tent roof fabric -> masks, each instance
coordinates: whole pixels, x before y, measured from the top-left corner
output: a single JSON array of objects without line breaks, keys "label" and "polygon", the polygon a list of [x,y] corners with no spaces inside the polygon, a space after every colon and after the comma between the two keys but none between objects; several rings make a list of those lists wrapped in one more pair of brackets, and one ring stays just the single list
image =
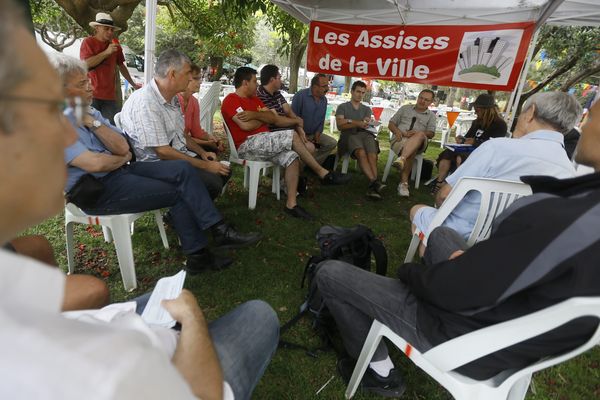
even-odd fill
[{"label": "tent roof fabric", "polygon": [[[363,25],[476,25],[531,21],[538,21],[556,25],[600,26],[600,0],[504,0],[500,1],[480,0],[270,0],[296,18],[306,23],[312,20]],[[550,16],[546,15],[546,9],[550,9]]]}]

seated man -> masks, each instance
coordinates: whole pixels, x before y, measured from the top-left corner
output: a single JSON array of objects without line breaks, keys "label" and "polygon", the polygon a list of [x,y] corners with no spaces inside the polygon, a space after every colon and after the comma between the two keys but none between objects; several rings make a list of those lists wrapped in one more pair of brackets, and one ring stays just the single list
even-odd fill
[{"label": "seated man", "polygon": [[351,90],[351,101],[342,104],[337,107],[336,114],[336,120],[337,126],[341,133],[338,145],[338,154],[340,158],[345,155],[349,154],[358,161],[359,166],[369,181],[368,189],[366,194],[368,198],[378,200],[382,199],[381,191],[386,185],[382,184],[378,179],[377,164],[377,158],[379,151],[379,146],[376,138],[376,134],[367,130],[372,119],[372,113],[370,108],[361,103],[366,91],[366,84],[360,80],[353,83]]},{"label": "seated man", "polygon": [[287,188],[287,198],[285,212],[294,217],[308,220],[313,219],[312,215],[297,204],[296,196],[298,185],[300,159],[319,176],[324,184],[339,184],[346,183],[349,178],[327,170],[320,166],[312,156],[298,133],[292,130],[269,132],[268,124],[279,125],[281,117],[272,112],[256,96],[257,85],[256,70],[248,67],[241,67],[236,70],[234,78],[235,93],[231,93],[224,99],[221,110],[224,120],[231,132],[235,144],[241,157],[256,160],[267,160],[285,168],[285,180]]},{"label": "seated man", "polygon": [[[440,206],[461,177],[478,177],[518,181],[521,175],[547,175],[559,178],[566,178],[574,176],[575,170],[563,147],[563,136],[578,120],[581,114],[581,108],[573,97],[563,92],[547,92],[534,95],[526,102],[520,115],[512,138],[496,138],[482,143],[456,171],[446,179],[447,183],[442,185],[436,196],[436,204]],[[470,234],[477,218],[480,202],[480,193],[470,191],[442,224],[455,230],[466,239]],[[427,235],[429,226],[438,209],[420,204],[412,207],[410,217],[414,227],[418,228]]]},{"label": "seated man", "polygon": [[[406,340],[421,353],[449,340],[482,328],[530,314],[576,296],[600,296],[600,269],[596,266],[600,251],[600,232],[597,228],[600,217],[600,173],[563,180],[548,177],[528,177],[525,181],[532,185],[535,194],[518,200],[496,220],[490,238],[475,245],[463,253],[464,241],[447,227],[440,227],[432,232],[425,256],[426,265],[408,263],[398,269],[398,279],[383,277],[338,261],[329,261],[321,265],[316,277],[318,287],[339,328],[346,350],[353,359],[358,358],[373,319],[377,319]],[[456,371],[477,380],[486,380],[505,370],[522,368],[544,357],[563,353],[586,342],[596,329],[597,321],[593,318],[580,318],[547,333],[474,361]],[[362,381],[363,389],[398,397],[406,388],[382,340]],[[600,101],[592,109],[593,118],[585,125],[576,155],[577,161],[600,171],[600,123]],[[356,361],[345,359],[338,362],[338,369],[347,381]],[[530,110],[520,115],[531,122]],[[556,108],[557,115],[565,109]]]},{"label": "seated man", "polygon": [[230,170],[228,166],[218,161],[215,154],[211,152],[207,152],[189,136],[185,134],[185,123],[177,97],[177,93],[184,91],[191,80],[191,61],[187,56],[176,50],[166,50],[158,58],[155,69],[155,77],[151,82],[132,94],[125,103],[121,115],[122,128],[131,139],[135,151],[135,155],[138,161],[178,160],[185,160],[195,167],[198,174],[204,183],[212,199],[216,198],[222,191],[223,186],[230,177]]},{"label": "seated man", "polygon": [[[139,161],[126,166],[131,157],[127,141],[121,132],[100,115],[97,110],[90,108],[92,92],[85,65],[77,59],[57,53],[52,60],[62,79],[67,96],[80,97],[87,111],[83,116],[82,125],[77,124],[74,109],[67,109],[65,113],[77,131],[78,141],[65,150],[65,161],[68,165],[67,198],[89,214],[98,215],[132,213],[170,207],[172,223],[179,236],[183,251],[187,258],[186,270],[193,274],[208,269],[222,269],[231,264],[232,259],[214,256],[207,248],[207,240],[203,231],[210,228],[213,232],[216,245],[228,247],[249,245],[258,241],[261,237],[259,233],[240,234],[225,222],[211,200],[203,183],[193,167],[187,162],[180,160],[160,162],[147,162]],[[93,203],[82,202],[76,197],[71,199],[71,189],[87,174],[91,174],[103,184],[103,189]]]},{"label": "seated man", "polygon": [[428,108],[433,101],[435,96],[432,90],[426,89],[419,92],[416,105],[404,105],[397,111],[389,121],[388,128],[394,135],[391,141],[390,146],[392,151],[399,156],[394,164],[401,172],[401,177],[398,192],[400,196],[407,197],[410,195],[408,182],[410,177],[414,158],[417,153],[421,153],[425,151],[428,144],[428,140],[434,137],[436,125],[436,115]]},{"label": "seated man", "polygon": [[[98,319],[68,320],[60,313],[66,279],[62,272],[25,257],[0,250],[0,281],[3,300],[0,304],[2,331],[0,369],[4,372],[0,387],[1,397],[7,399],[85,399],[92,393],[98,398],[149,399],[248,399],[274,352],[278,341],[278,323],[275,312],[265,303],[256,301],[245,303],[226,316],[208,325],[195,297],[185,290],[177,299],[164,301],[163,306],[181,325],[181,332],[149,326],[133,312],[119,313],[108,323]],[[0,35],[12,38],[0,42],[0,69],[5,77],[0,82],[3,106],[0,112],[0,184],[4,190],[0,191],[0,242],[4,243],[21,231],[59,212],[64,205],[63,190],[67,178],[63,156],[65,148],[76,140],[76,132],[62,115],[61,106],[64,102],[62,82],[51,67],[9,0],[0,4],[0,15],[7,19],[0,26]],[[65,368],[69,369],[69,383],[65,383]],[[41,124],[45,128],[42,135],[38,129]]]},{"label": "seated man", "polygon": [[[106,283],[102,280],[90,275],[78,274],[71,274],[66,276],[64,296],[61,309],[63,311],[67,311],[87,309],[95,309],[103,307],[109,303],[109,292]],[[49,242],[44,236],[38,235],[31,235],[14,238],[1,247],[5,250],[33,259],[51,267],[58,267],[53,250]]]},{"label": "seated man", "polygon": [[178,93],[177,97],[184,115],[185,123],[185,135],[191,136],[192,140],[201,146],[207,151],[211,151],[217,153],[224,151],[224,146],[222,142],[204,130],[200,124],[200,109],[198,100],[194,96],[199,90],[201,82],[200,67],[192,63],[191,68],[192,77],[185,91]]},{"label": "seated man", "polygon": [[337,141],[333,138],[323,133],[324,122],[327,117],[326,113],[327,107],[327,99],[325,96],[329,87],[328,79],[325,74],[319,73],[312,77],[310,88],[302,89],[295,94],[292,100],[291,108],[293,112],[303,120],[303,126],[307,139],[315,145],[316,149],[314,157],[321,165],[337,145]]}]

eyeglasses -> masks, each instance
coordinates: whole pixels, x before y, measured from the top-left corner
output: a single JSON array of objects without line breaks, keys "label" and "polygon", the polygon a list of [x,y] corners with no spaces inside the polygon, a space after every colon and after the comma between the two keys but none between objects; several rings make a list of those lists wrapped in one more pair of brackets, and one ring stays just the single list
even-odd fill
[{"label": "eyeglasses", "polygon": [[81,97],[68,97],[62,100],[54,99],[50,99],[36,98],[24,96],[0,95],[0,101],[32,102],[35,103],[47,104],[55,107],[57,112],[62,116],[67,108],[73,108],[73,114],[78,125],[82,125],[83,123],[84,108],[83,102]]},{"label": "eyeglasses", "polygon": [[201,77],[199,76],[193,76],[192,79],[196,81],[200,81],[201,79]]}]

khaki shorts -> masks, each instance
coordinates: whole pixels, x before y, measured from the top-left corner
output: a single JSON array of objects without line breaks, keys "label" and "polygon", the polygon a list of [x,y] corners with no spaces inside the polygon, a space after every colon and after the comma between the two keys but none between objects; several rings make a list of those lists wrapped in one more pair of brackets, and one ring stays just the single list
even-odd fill
[{"label": "khaki shorts", "polygon": [[338,151],[342,154],[350,153],[354,158],[354,151],[358,149],[364,149],[366,153],[377,154],[379,153],[379,145],[373,134],[363,131],[350,134],[342,134],[338,143]]},{"label": "khaki shorts", "polygon": [[240,157],[250,160],[261,161],[270,161],[277,165],[287,168],[295,159],[299,158],[298,154],[292,150],[292,145],[294,130],[282,130],[282,131],[258,133],[247,138],[240,146],[238,150]]},{"label": "khaki shorts", "polygon": [[[404,137],[398,141],[395,137],[391,140],[390,145],[390,147],[395,154],[399,155],[409,138]],[[426,140],[421,147],[417,152],[418,153],[422,153],[426,150],[428,146],[429,140]]]}]

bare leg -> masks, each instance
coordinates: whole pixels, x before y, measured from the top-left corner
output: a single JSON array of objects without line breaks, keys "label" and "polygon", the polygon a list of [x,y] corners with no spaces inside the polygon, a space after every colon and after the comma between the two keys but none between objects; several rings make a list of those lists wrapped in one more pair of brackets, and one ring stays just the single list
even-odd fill
[{"label": "bare leg", "polygon": [[378,174],[377,167],[377,153],[367,153],[368,161],[368,162],[370,166],[371,172],[374,177],[374,179],[377,179]]},{"label": "bare leg", "polygon": [[48,240],[44,236],[38,235],[32,235],[30,236],[26,236],[13,239],[10,243],[15,249],[17,253],[34,259],[52,266],[58,266],[54,256],[54,252]]},{"label": "bare leg", "polygon": [[377,177],[376,174],[373,174],[371,165],[368,157],[366,152],[363,148],[359,148],[354,151],[354,155],[358,162],[361,169],[370,182],[374,181]]},{"label": "bare leg", "polygon": [[[409,216],[411,223],[411,233],[413,233],[414,234],[417,228],[415,224],[413,223],[412,222],[414,218],[416,213],[420,208],[427,207],[427,206],[422,204],[418,204],[414,206],[410,209]],[[426,245],[425,247],[423,243],[420,240],[418,250],[420,257],[423,257],[424,253],[426,249]]]},{"label": "bare leg", "polygon": [[451,160],[443,159],[439,161],[438,168],[438,175],[437,179],[439,182],[443,182],[445,180],[449,173],[451,166]]},{"label": "bare leg", "polygon": [[109,291],[104,281],[89,275],[74,274],[67,276],[65,289],[65,295],[63,301],[62,310],[66,311],[88,309],[95,309],[103,307],[108,304],[110,300],[109,295]]},{"label": "bare leg", "polygon": [[286,207],[290,209],[297,205],[297,194],[298,182],[300,167],[300,163],[298,159],[295,159],[285,170],[285,181],[287,189],[287,196]]},{"label": "bare leg", "polygon": [[302,161],[321,178],[322,178],[330,172],[322,167],[314,158],[308,149],[305,144],[296,132],[294,132],[293,137],[292,149],[297,153]]},{"label": "bare leg", "polygon": [[405,144],[400,155],[405,161],[401,176],[401,183],[407,183],[412,169],[412,163],[417,152],[423,145],[428,138],[422,133],[417,133],[408,139]]}]

